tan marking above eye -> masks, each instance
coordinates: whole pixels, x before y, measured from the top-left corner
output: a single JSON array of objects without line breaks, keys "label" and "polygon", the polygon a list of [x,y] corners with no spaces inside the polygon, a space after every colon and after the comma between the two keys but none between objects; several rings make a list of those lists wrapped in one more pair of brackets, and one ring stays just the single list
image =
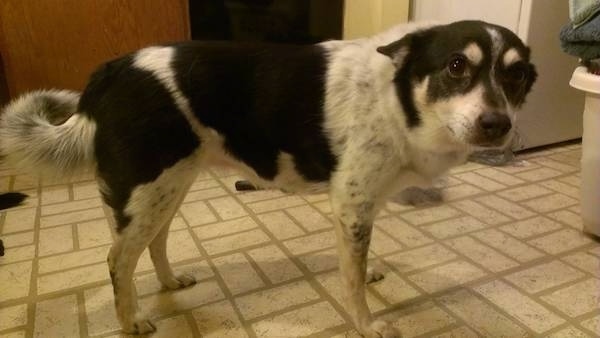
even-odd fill
[{"label": "tan marking above eye", "polygon": [[463,54],[468,58],[471,63],[477,65],[482,61],[483,57],[483,53],[481,49],[476,43],[472,42],[473,43],[468,44],[463,51]]},{"label": "tan marking above eye", "polygon": [[505,68],[521,60],[523,60],[522,59],[518,51],[514,48],[510,48],[504,53],[503,58],[503,64]]}]

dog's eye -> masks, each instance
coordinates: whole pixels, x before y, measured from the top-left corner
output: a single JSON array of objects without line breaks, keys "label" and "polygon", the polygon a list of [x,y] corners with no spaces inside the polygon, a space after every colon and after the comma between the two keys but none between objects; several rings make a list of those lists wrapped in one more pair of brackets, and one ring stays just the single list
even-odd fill
[{"label": "dog's eye", "polygon": [[516,84],[522,83],[526,78],[527,76],[527,71],[524,65],[520,64],[516,64],[506,70],[504,76],[505,81]]},{"label": "dog's eye", "polygon": [[466,73],[467,69],[468,63],[465,57],[461,55],[457,55],[453,57],[452,57],[447,66],[450,75],[453,77],[457,78],[464,77]]}]

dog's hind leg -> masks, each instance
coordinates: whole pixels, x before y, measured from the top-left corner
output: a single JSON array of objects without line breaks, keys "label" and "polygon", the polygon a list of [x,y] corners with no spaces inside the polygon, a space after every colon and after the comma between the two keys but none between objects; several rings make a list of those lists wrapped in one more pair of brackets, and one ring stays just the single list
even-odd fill
[{"label": "dog's hind leg", "polygon": [[157,269],[158,278],[168,287],[179,287],[192,284],[194,279],[188,277],[176,278],[169,265],[166,255],[166,241],[168,233],[168,226],[172,218],[195,176],[196,172],[189,164],[182,160],[171,168],[164,170],[158,178],[151,182],[136,186],[131,193],[124,210],[120,211],[124,217],[117,217],[117,224],[121,229],[109,253],[108,261],[113,285],[117,315],[124,331],[128,333],[141,334],[152,332],[156,329],[153,324],[138,313],[136,290],[133,280],[133,274],[139,258],[145,248],[150,247],[152,259]]},{"label": "dog's hind leg", "polygon": [[170,289],[177,289],[189,286],[197,283],[193,275],[183,274],[176,276],[173,272],[169,263],[166,250],[167,246],[167,240],[170,224],[175,213],[185,196],[186,191],[181,194],[172,213],[168,218],[168,222],[164,225],[156,236],[152,241],[149,246],[150,255],[156,271],[157,277],[164,287]]}]

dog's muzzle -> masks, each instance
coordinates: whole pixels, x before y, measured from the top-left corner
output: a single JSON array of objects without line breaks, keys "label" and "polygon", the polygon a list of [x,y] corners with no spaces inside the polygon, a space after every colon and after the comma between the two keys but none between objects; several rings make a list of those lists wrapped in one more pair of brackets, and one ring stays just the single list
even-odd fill
[{"label": "dog's muzzle", "polygon": [[507,115],[496,112],[484,112],[477,119],[477,135],[475,138],[475,143],[482,146],[499,146],[503,144],[512,127],[511,119]]}]

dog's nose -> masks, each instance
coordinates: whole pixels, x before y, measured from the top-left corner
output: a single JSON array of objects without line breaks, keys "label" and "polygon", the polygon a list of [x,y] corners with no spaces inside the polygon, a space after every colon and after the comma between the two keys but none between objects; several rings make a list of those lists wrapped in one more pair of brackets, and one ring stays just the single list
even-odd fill
[{"label": "dog's nose", "polygon": [[512,126],[510,119],[507,115],[494,112],[488,112],[481,114],[478,118],[478,123],[484,135],[491,140],[499,138],[507,134],[510,130]]}]

